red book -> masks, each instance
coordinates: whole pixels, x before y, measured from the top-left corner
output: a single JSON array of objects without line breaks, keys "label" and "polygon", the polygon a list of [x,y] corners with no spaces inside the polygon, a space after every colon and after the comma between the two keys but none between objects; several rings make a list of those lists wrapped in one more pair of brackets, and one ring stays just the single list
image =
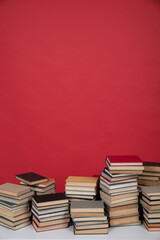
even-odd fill
[{"label": "red book", "polygon": [[109,164],[111,166],[122,166],[120,165],[125,166],[123,165],[127,166],[131,165],[132,166],[142,166],[143,164],[142,160],[136,155],[107,155],[106,158],[106,164]]}]

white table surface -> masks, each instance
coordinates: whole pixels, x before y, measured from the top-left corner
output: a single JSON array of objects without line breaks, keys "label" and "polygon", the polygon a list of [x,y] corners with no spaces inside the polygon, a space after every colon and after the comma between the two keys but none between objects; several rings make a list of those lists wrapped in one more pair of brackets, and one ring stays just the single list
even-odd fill
[{"label": "white table surface", "polygon": [[0,226],[0,238],[1,240],[6,239],[15,239],[19,240],[22,239],[26,240],[35,239],[52,239],[56,240],[75,239],[84,239],[94,239],[99,240],[103,239],[108,240],[155,240],[160,240],[160,232],[149,232],[145,229],[143,225],[135,226],[112,227],[111,226],[108,230],[108,234],[100,235],[74,235],[73,230],[73,226],[70,226],[69,228],[58,230],[49,231],[38,233],[33,229],[32,225],[28,226],[16,231],[13,231],[4,227]]}]

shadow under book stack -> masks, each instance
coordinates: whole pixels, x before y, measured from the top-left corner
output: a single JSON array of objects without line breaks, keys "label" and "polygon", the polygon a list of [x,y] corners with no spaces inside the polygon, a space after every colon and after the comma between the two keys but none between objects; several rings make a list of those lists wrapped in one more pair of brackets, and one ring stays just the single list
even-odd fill
[{"label": "shadow under book stack", "polygon": [[52,230],[66,228],[68,227],[70,221],[69,206],[69,201],[65,195],[64,193],[54,193],[56,194],[51,194],[35,196],[32,199],[32,208],[31,210],[33,214],[32,223],[33,226],[37,232]]},{"label": "shadow under book stack", "polygon": [[82,200],[82,199],[86,200],[91,200],[95,199],[97,195],[98,179],[97,177],[85,177],[73,176],[69,176],[66,180],[65,189],[65,193],[68,198],[70,198],[70,200]]},{"label": "shadow under book stack", "polygon": [[145,162],[147,161],[143,162],[144,167],[144,171],[143,171],[141,176],[138,177],[138,184],[140,187],[143,186],[156,186],[160,185],[160,162]]},{"label": "shadow under book stack", "polygon": [[16,179],[19,180],[21,185],[23,185],[30,186],[32,191],[34,191],[36,195],[40,195],[47,194],[55,193],[55,180],[52,178],[47,178],[36,173],[32,172],[29,172],[27,173],[16,175]]},{"label": "shadow under book stack", "polygon": [[160,231],[160,186],[143,186],[142,189],[142,199],[140,200],[142,205],[143,211],[143,216],[144,218],[143,223],[147,230],[152,232],[155,231]]},{"label": "shadow under book stack", "polygon": [[71,201],[71,207],[70,212],[71,210],[71,215],[74,225],[74,232],[76,235],[87,234],[104,234],[108,233],[108,222],[107,217],[104,211],[104,203],[101,201],[91,201],[85,200],[87,201]]},{"label": "shadow under book stack", "polygon": [[101,172],[100,181],[100,195],[105,204],[107,213],[108,213],[110,226],[136,225],[140,224],[139,218],[138,203],[138,196],[137,181],[138,175],[142,173],[143,168],[143,164],[141,160],[138,156],[106,156],[106,168]]},{"label": "shadow under book stack", "polygon": [[26,226],[30,224],[31,223],[30,219],[31,215],[29,203],[34,193],[29,187],[19,185],[10,183],[7,183],[0,185],[0,225],[9,228],[13,230],[17,230]]}]

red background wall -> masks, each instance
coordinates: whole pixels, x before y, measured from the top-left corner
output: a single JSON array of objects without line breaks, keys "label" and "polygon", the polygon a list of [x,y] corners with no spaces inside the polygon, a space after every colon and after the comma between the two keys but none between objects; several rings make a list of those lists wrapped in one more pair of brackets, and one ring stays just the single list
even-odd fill
[{"label": "red background wall", "polygon": [[104,159],[107,154],[137,154],[144,160],[159,161],[160,157],[160,30],[160,2],[156,0],[112,1],[100,0],[94,1],[83,0],[79,1],[45,0],[1,0],[0,5],[0,127],[0,159],[1,163],[0,184],[8,181],[15,182],[15,174],[23,173],[29,171],[34,171],[49,177],[55,177],[58,191],[64,189],[64,180],[70,175],[82,175],[91,176],[99,173],[105,165]]}]

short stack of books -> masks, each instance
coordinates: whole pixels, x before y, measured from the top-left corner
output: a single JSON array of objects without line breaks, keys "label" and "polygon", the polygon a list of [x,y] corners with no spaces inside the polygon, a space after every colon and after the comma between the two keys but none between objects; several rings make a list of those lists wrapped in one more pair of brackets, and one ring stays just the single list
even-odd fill
[{"label": "short stack of books", "polygon": [[69,224],[70,220],[69,207],[69,202],[67,198],[64,193],[54,193],[56,194],[51,194],[34,196],[32,199],[32,208],[31,210],[33,214],[32,223],[33,226],[36,231],[39,232],[58,229],[67,228]]},{"label": "short stack of books", "polygon": [[55,193],[55,180],[52,178],[47,178],[36,173],[32,172],[29,172],[27,173],[16,175],[16,179],[19,180],[21,185],[26,185],[31,187],[31,191],[32,190],[37,194],[35,195],[39,195]]},{"label": "short stack of books", "polygon": [[66,179],[65,190],[66,196],[73,200],[80,199],[86,199],[91,200],[95,198],[97,194],[98,180],[98,178],[96,177],[84,177],[74,176],[70,176]]},{"label": "short stack of books", "polygon": [[80,235],[83,234],[104,234],[108,233],[108,222],[107,217],[104,211],[104,205],[102,201],[91,201],[85,200],[87,201],[71,201],[71,207],[70,212],[71,210],[71,215],[74,225],[74,234]]},{"label": "short stack of books", "polygon": [[138,177],[138,182],[139,186],[156,186],[160,185],[160,162],[145,162],[147,161],[143,162],[144,167],[144,171],[141,173],[143,174]]},{"label": "short stack of books", "polygon": [[9,228],[13,230],[17,230],[26,226],[30,224],[31,223],[30,218],[31,214],[29,206],[29,202],[31,199],[34,193],[29,187],[19,185],[10,183],[7,183],[0,185],[0,225]]},{"label": "short stack of books", "polygon": [[141,202],[143,210],[143,215],[144,219],[143,221],[144,225],[148,231],[160,231],[160,186],[144,186],[146,187],[142,187],[142,197]]},{"label": "short stack of books", "polygon": [[100,181],[100,195],[105,204],[107,213],[109,216],[110,222],[110,226],[136,225],[140,223],[139,219],[138,204],[138,195],[137,182],[138,174],[141,174],[143,169],[143,164],[141,159],[137,156],[106,156],[106,163],[107,167],[101,172]]}]

